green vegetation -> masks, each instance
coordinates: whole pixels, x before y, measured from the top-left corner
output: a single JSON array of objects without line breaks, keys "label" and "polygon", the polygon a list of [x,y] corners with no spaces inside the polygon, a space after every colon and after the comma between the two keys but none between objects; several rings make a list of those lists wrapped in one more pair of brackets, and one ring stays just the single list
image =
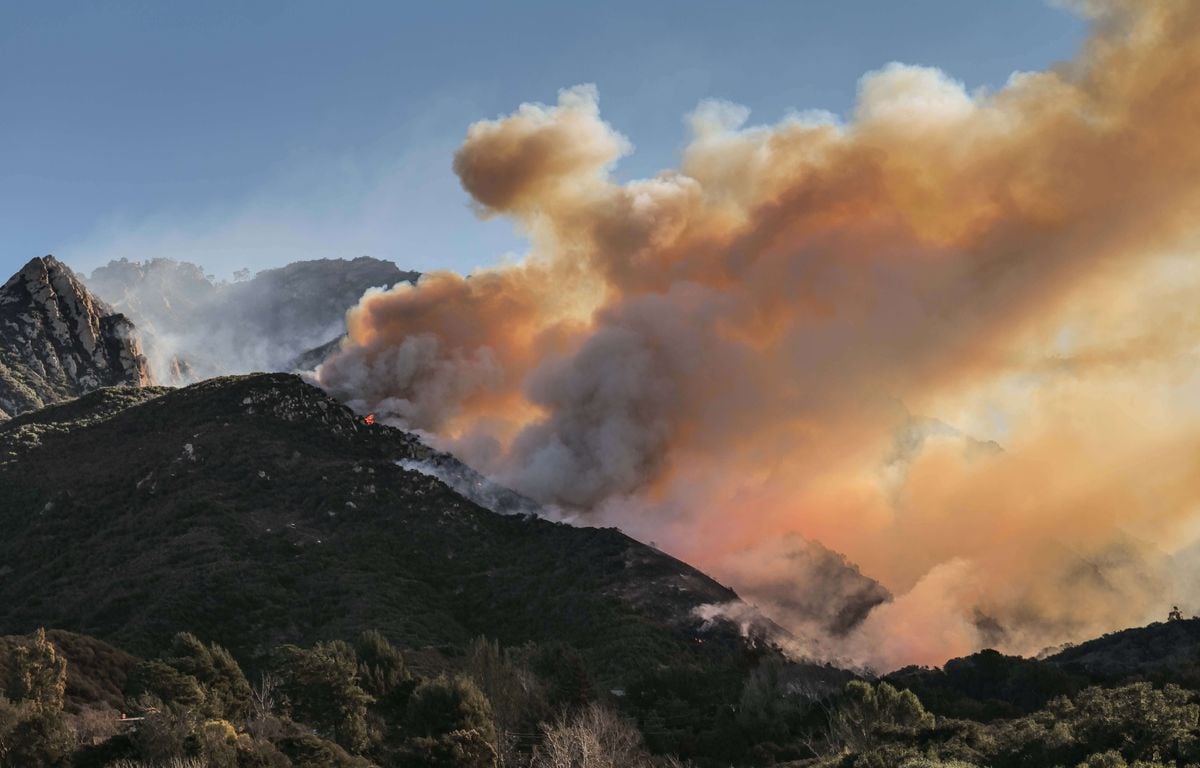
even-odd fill
[{"label": "green vegetation", "polygon": [[428,458],[432,452],[407,434],[382,427],[368,428],[348,410],[292,375],[260,375],[211,380],[185,389],[142,392],[107,390],[0,425],[0,605],[0,632],[21,633],[46,624],[98,637],[136,653],[155,654],[177,632],[198,629],[241,659],[260,659],[280,644],[310,645],[375,629],[407,648],[462,649],[479,634],[507,644],[560,641],[577,649],[605,686],[629,685],[634,677],[697,657],[722,659],[736,653],[736,631],[699,646],[695,641],[701,622],[690,613],[697,604],[730,600],[734,594],[688,566],[610,529],[578,528],[523,516],[497,516],[471,503],[432,477],[399,468],[397,460]]},{"label": "green vegetation", "polygon": [[1017,768],[1021,766],[1063,766],[1085,768],[1176,766],[1200,765],[1200,710],[1195,693],[1170,685],[1158,690],[1148,683],[1136,683],[1116,688],[1089,687],[1073,696],[1054,699],[1043,709],[1026,716],[983,724],[971,721],[934,718],[925,713],[922,724],[864,720],[865,728],[857,729],[854,747],[812,764],[824,768],[862,768],[878,766],[990,766],[994,768]]},{"label": "green vegetation", "polygon": [[[468,768],[653,768],[657,766],[781,765],[796,768],[1150,768],[1200,765],[1200,707],[1195,690],[1136,681],[1111,687],[1091,685],[1027,714],[986,722],[933,715],[913,692],[882,682],[852,680],[839,691],[819,694],[801,684],[803,668],[785,664],[775,654],[762,657],[731,700],[712,687],[707,694],[732,716],[714,721],[703,712],[676,714],[675,730],[665,730],[660,701],[650,710],[628,696],[573,687],[579,698],[561,696],[562,679],[547,661],[570,658],[560,645],[508,648],[478,637],[461,658],[447,659],[444,669],[413,675],[403,653],[378,632],[363,633],[355,644],[336,640],[305,647],[284,644],[273,651],[251,681],[226,650],[186,633],[177,634],[157,658],[138,661],[127,677],[121,712],[102,703],[70,713],[64,703],[75,671],[47,634],[40,630],[25,638],[7,638],[1,657],[8,674],[0,699],[0,768],[198,766],[221,768],[368,768],[372,766]],[[664,747],[662,737],[685,731],[711,736],[712,741],[678,739]]]},{"label": "green vegetation", "polygon": [[[477,639],[463,669],[416,679],[408,673],[403,654],[378,632],[363,633],[356,646],[336,639],[306,648],[288,644],[275,649],[253,686],[226,650],[179,632],[159,657],[138,662],[127,677],[123,715],[108,707],[72,714],[63,710],[70,666],[41,629],[27,638],[9,638],[3,658],[10,675],[0,700],[0,767],[67,766],[133,768],[144,766],[207,766],[211,768],[366,768],[370,766],[493,768],[542,763],[571,739],[589,738],[588,759],[609,759],[608,766],[654,765],[632,723],[593,701],[560,710],[556,723],[549,723],[546,692],[555,684],[539,677],[516,659],[541,657],[536,647],[512,655],[490,641]],[[501,705],[495,710],[483,687],[493,691]],[[536,737],[532,741],[509,738],[526,732]]]}]

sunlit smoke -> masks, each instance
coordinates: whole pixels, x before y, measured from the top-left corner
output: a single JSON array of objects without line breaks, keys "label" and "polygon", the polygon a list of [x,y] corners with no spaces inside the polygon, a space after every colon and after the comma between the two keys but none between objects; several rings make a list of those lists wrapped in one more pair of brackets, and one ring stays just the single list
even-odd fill
[{"label": "sunlit smoke", "polygon": [[864,76],[851,120],[800,112],[772,126],[747,126],[748,111],[720,101],[698,107],[680,169],[621,184],[610,173],[632,143],[602,120],[594,87],[568,88],[554,105],[524,105],[511,116],[472,125],[453,165],[482,216],[510,216],[534,244],[523,263],[461,277],[445,272],[365,298],[348,315],[349,340],[317,372],[323,386],[356,406],[437,436],[438,444],[523,495],[621,526],[722,577],[788,624],[810,631],[815,593],[843,599],[842,569],[798,568],[792,597],[780,541],[814,541],[845,555],[895,596],[830,636],[841,652],[879,668],[940,661],[990,644],[1021,653],[1154,617],[1200,596],[1181,587],[1178,552],[1198,533],[1200,419],[1195,348],[1200,267],[1193,258],[1200,206],[1200,5],[1182,0],[1086,3],[1095,31],[1077,59],[1045,72],[1014,74],[1002,90],[971,92],[939,70],[895,64]]}]

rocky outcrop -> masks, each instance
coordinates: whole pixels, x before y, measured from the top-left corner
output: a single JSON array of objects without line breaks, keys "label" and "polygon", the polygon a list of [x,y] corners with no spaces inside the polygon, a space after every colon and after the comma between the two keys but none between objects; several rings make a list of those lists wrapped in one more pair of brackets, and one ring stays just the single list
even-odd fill
[{"label": "rocky outcrop", "polygon": [[147,386],[152,381],[133,323],[91,294],[71,270],[52,256],[33,259],[0,288],[0,420],[109,385]]}]

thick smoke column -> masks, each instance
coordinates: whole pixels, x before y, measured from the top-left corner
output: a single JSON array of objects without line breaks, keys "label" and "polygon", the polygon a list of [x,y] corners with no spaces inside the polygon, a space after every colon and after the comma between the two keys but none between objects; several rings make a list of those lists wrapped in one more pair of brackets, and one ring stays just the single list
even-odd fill
[{"label": "thick smoke column", "polygon": [[[1015,74],[1002,90],[969,92],[938,70],[893,64],[863,77],[853,119],[845,125],[823,114],[798,114],[770,127],[747,127],[744,108],[706,102],[690,117],[693,134],[679,170],[618,184],[609,172],[631,144],[601,119],[593,87],[566,89],[555,106],[523,105],[514,115],[472,125],[453,165],[483,216],[511,216],[534,243],[526,261],[463,278],[446,272],[366,297],[348,316],[349,340],[317,373],[331,393],[419,430],[522,494],[622,526],[736,582],[771,585],[771,605],[807,604],[778,598],[781,536],[792,535],[841,551],[895,594],[842,641],[870,663],[935,662],[989,643],[1021,652],[1142,619],[1173,598],[1168,557],[1196,531],[1200,401],[1194,396],[1197,265],[1187,242],[1200,228],[1200,5],[1185,1],[1088,3],[1096,31],[1078,59],[1048,72]],[[905,437],[913,413],[939,419],[983,440],[970,441],[953,430]]]}]

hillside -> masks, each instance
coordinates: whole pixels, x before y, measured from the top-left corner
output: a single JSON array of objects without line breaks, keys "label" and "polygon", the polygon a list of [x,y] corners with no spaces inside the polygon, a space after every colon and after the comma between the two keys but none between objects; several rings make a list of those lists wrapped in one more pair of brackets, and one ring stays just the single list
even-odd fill
[{"label": "hillside", "polygon": [[179,390],[101,390],[77,401],[24,416],[0,428],[0,578],[0,633],[19,633],[43,624],[88,633],[138,653],[158,648],[177,630],[198,630],[247,658],[281,642],[311,642],[377,628],[408,647],[459,645],[482,633],[512,645],[531,640],[561,640],[585,649],[599,670],[613,677],[678,656],[729,650],[722,642],[697,643],[700,622],[690,614],[696,605],[733,599],[733,593],[690,567],[611,529],[576,528],[523,515],[502,516],[485,511],[426,474],[402,469],[396,462],[437,458],[413,437],[386,427],[368,427],[353,414],[295,376],[279,374],[217,379]]},{"label": "hillside", "polygon": [[989,649],[949,661],[940,668],[907,667],[885,676],[893,685],[913,691],[934,714],[986,721],[1013,717],[1037,711],[1059,696],[1071,695],[1091,685],[1116,685],[1147,681],[1160,685],[1172,683],[1200,691],[1200,619],[1180,619],[1111,633],[1036,659],[1004,655]]},{"label": "hillside", "polygon": [[1062,650],[1048,657],[1046,661],[1064,669],[1084,673],[1096,680],[1118,681],[1138,677],[1147,679],[1170,680],[1200,684],[1200,619],[1192,618],[1155,623],[1147,626],[1119,631]]},{"label": "hillside", "polygon": [[91,294],[70,269],[50,255],[32,260],[0,287],[0,420],[106,386],[123,385],[141,386],[150,383],[150,375],[135,328],[127,318]]}]

